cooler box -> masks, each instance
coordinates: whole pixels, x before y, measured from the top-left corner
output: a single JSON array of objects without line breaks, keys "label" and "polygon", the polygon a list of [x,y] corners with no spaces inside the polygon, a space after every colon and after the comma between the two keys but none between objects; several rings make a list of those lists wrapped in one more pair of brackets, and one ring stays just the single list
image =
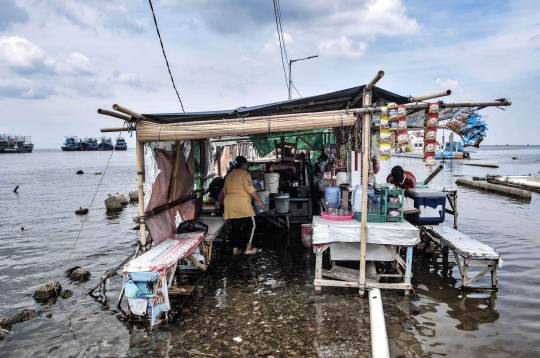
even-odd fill
[{"label": "cooler box", "polygon": [[408,216],[408,220],[417,224],[426,225],[438,224],[444,222],[445,218],[445,214],[446,194],[443,192],[430,189],[408,189],[406,192],[407,196],[414,200],[414,207],[421,210],[421,213]]}]

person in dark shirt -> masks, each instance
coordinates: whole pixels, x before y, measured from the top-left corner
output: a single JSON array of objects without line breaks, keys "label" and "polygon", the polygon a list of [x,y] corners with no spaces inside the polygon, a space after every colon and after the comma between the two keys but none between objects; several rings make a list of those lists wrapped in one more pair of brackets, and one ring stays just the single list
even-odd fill
[{"label": "person in dark shirt", "polygon": [[393,184],[397,187],[404,189],[412,189],[416,188],[416,178],[412,173],[408,171],[404,171],[401,166],[396,166],[392,168],[392,169],[386,180],[388,184],[389,183]]}]

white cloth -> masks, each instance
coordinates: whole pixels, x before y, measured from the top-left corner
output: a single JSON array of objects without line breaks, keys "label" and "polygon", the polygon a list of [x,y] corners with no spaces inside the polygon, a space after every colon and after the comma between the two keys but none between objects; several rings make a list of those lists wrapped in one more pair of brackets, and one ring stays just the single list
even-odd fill
[{"label": "white cloth", "polygon": [[[336,242],[360,242],[361,238],[361,223],[353,219],[348,221],[333,221],[324,219],[320,216],[313,216],[312,227],[312,244],[319,245]],[[367,238],[367,243],[374,244],[401,246],[413,246],[419,243],[420,241],[418,228],[405,221],[401,223],[392,222],[382,223],[368,223]]]}]

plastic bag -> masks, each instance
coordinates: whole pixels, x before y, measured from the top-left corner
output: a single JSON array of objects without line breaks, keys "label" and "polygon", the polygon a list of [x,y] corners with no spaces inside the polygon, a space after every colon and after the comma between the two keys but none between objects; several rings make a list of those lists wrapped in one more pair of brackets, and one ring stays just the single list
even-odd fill
[{"label": "plastic bag", "polygon": [[181,223],[179,225],[177,229],[177,234],[196,232],[204,232],[205,235],[208,231],[208,225],[205,224],[196,220],[189,220]]}]

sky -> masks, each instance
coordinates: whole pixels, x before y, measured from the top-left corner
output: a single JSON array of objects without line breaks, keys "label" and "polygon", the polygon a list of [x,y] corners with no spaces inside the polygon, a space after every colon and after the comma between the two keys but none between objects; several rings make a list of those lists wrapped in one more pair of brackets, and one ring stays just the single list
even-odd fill
[{"label": "sky", "polygon": [[[422,95],[449,89],[454,93],[444,101],[453,102],[489,101],[503,97],[511,99],[512,105],[504,111],[494,108],[481,110],[489,129],[482,145],[507,144],[540,144],[540,123],[532,108],[540,97],[540,10],[536,1],[468,0],[443,1],[425,0],[279,0],[288,59],[319,56],[292,64],[292,80],[299,93],[293,91],[294,98],[321,94],[365,84],[381,69],[386,73],[377,86],[401,95]],[[165,63],[148,1],[138,0],[0,0],[0,133],[31,136],[36,149],[59,148],[67,135],[101,137],[100,128],[122,126],[123,120],[97,114],[97,108],[110,109],[116,103],[140,113],[182,112]],[[275,23],[273,0],[154,0],[153,4],[164,46],[178,91],[187,112],[228,109],[287,100],[288,93]],[[128,146],[133,148],[135,140],[127,135]]]}]

